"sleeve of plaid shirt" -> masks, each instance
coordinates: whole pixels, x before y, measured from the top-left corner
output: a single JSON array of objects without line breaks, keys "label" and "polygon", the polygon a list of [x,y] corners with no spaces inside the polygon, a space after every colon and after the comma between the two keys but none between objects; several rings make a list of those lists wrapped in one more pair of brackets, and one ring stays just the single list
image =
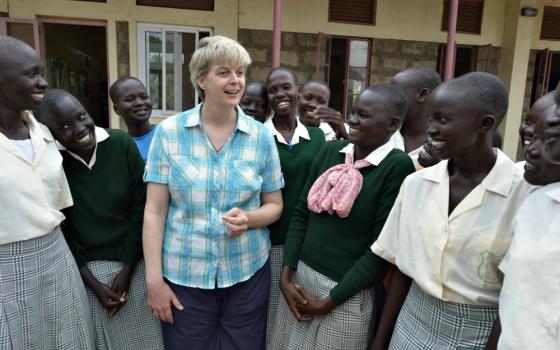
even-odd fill
[{"label": "sleeve of plaid shirt", "polygon": [[144,176],[144,182],[150,182],[162,184],[168,184],[169,168],[168,143],[164,126],[164,121],[157,126],[150,148],[146,164]]},{"label": "sleeve of plaid shirt", "polygon": [[281,170],[280,160],[275,142],[271,133],[267,131],[265,132],[264,153],[264,167],[261,175],[263,179],[261,191],[264,192],[274,192],[284,187],[284,182]]}]

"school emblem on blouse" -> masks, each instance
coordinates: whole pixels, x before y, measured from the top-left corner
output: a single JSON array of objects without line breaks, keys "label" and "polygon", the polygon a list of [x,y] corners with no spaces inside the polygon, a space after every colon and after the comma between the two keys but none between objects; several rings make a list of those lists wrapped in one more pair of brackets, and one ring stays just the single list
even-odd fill
[{"label": "school emblem on blouse", "polygon": [[500,283],[500,277],[498,273],[498,266],[505,255],[495,255],[488,251],[483,251],[485,252],[480,253],[481,261],[477,269],[477,274],[484,282],[494,284]]}]

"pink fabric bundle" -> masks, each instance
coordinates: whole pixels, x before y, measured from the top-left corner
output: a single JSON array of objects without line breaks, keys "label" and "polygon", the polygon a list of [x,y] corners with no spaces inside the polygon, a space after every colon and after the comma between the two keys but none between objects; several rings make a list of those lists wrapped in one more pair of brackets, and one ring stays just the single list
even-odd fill
[{"label": "pink fabric bundle", "polygon": [[329,169],[318,178],[309,191],[307,199],[308,203],[308,209],[316,213],[320,213],[326,211],[332,215],[334,211],[342,218],[348,217],[354,202],[362,186],[363,178],[358,169],[366,167],[372,164],[365,160],[359,160],[352,164],[352,157],[351,153],[346,153],[345,163],[334,166]]}]

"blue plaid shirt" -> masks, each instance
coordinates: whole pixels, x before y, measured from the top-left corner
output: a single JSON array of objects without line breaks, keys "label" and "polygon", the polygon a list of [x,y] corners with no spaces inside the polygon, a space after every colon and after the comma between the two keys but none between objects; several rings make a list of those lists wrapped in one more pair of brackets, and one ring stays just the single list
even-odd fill
[{"label": "blue plaid shirt", "polygon": [[163,260],[163,275],[173,283],[185,286],[207,289],[222,288],[247,280],[264,265],[268,258],[270,245],[268,228],[250,229],[238,237],[229,237],[222,215],[234,207],[247,211],[255,210],[261,206],[260,192],[274,192],[284,187],[278,154],[273,137],[264,125],[247,116],[238,108],[237,128],[218,154],[207,138],[200,120],[200,106],[166,119],[158,125],[150,149],[144,177],[144,181],[169,185],[170,200],[164,235],[162,256]]}]

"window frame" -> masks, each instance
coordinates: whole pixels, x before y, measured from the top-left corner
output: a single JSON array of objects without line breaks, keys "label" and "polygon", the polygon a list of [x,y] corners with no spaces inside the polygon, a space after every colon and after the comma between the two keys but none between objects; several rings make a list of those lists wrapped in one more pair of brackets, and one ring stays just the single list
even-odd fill
[{"label": "window frame", "polygon": [[[457,23],[456,32],[459,33],[473,35],[481,35],[484,19],[484,13],[486,5],[486,0],[457,0],[459,1],[458,7],[459,6],[457,17]],[[463,5],[466,3],[478,3],[481,5],[480,14],[480,22],[478,27],[476,31],[471,31],[460,28],[460,22],[464,21],[464,17],[461,17],[460,8],[461,10],[461,2],[463,1]],[[441,32],[448,32],[449,12],[446,13],[446,4],[449,10],[451,0],[443,0],[442,7],[442,15]]]},{"label": "window frame", "polygon": [[[159,32],[162,36],[162,78],[161,87],[162,91],[161,102],[161,109],[153,109],[151,114],[165,117],[177,114],[183,112],[183,110],[169,110],[166,108],[167,94],[165,54],[166,48],[166,42],[165,37],[167,32],[174,32],[194,34],[196,39],[195,47],[200,39],[200,32],[208,32],[211,37],[213,34],[213,29],[209,27],[201,27],[181,26],[160,24],[142,23],[137,23],[137,48],[138,70],[138,79],[143,82],[149,93],[150,89],[148,75],[149,69],[146,65],[146,32]],[[179,94],[175,89],[175,96],[182,96],[182,86],[184,82],[181,83]],[[194,99],[196,105],[199,98],[196,88]],[[188,57],[183,57],[183,66],[188,63]]]},{"label": "window frame", "polygon": [[[370,0],[372,3],[372,21],[370,22],[361,22],[349,20],[343,20],[331,18],[335,15],[332,13],[331,4],[332,0],[328,0],[328,14],[327,18],[328,22],[333,23],[342,23],[347,24],[360,25],[375,26],[376,24],[377,8],[377,4],[378,0]],[[339,0],[339,1],[344,2],[343,0]],[[336,1],[338,0],[333,0]]]}]

